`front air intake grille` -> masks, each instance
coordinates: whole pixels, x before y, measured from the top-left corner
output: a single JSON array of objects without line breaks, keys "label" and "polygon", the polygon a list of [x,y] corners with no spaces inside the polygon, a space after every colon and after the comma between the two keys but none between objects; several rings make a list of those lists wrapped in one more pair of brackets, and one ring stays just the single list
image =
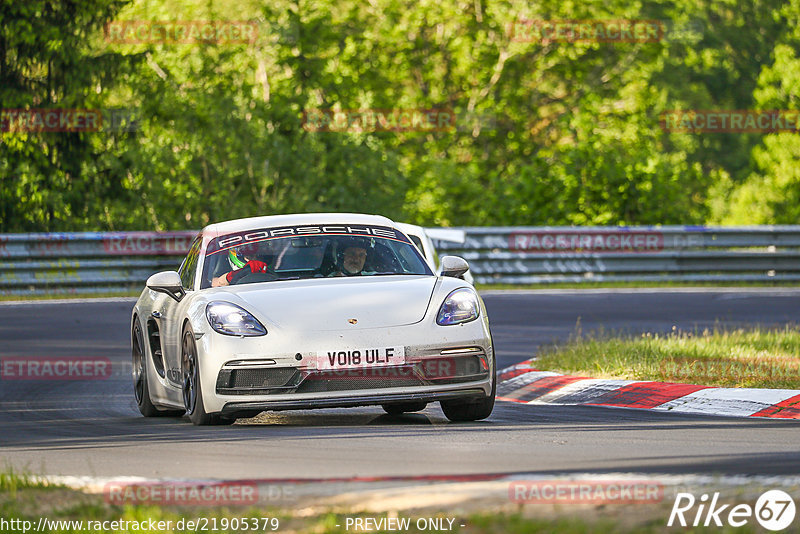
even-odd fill
[{"label": "front air intake grille", "polygon": [[355,390],[379,389],[383,388],[420,386],[425,384],[416,375],[412,367],[408,366],[401,367],[370,368],[362,369],[352,369],[333,371],[321,371],[310,374],[297,388],[296,393],[310,393]]},{"label": "front air intake grille", "polygon": [[484,354],[482,352],[478,354],[443,356],[432,358],[428,358],[419,362],[422,376],[429,381],[437,383],[450,383],[476,380],[487,377],[489,373],[488,366],[485,362]]},{"label": "front air intake grille", "polygon": [[267,395],[301,393],[316,393],[412,387],[461,383],[486,379],[490,374],[484,351],[455,351],[423,359],[397,366],[308,371],[300,371],[294,368],[226,367],[219,372],[216,388],[217,393],[231,395]]},{"label": "front air intake grille", "polygon": [[148,338],[152,355],[154,367],[159,376],[163,378],[165,377],[165,372],[162,348],[161,346],[159,326],[152,318],[147,323]]},{"label": "front air intake grille", "polygon": [[285,385],[296,372],[295,368],[277,368],[275,369],[236,369],[231,372],[231,380],[230,387],[238,388],[249,387],[272,387]]},{"label": "front air intake grille", "polygon": [[294,368],[250,368],[234,369],[224,368],[219,372],[216,388],[218,393],[233,394],[260,394],[272,388],[281,388],[295,385],[300,380],[300,373]]}]

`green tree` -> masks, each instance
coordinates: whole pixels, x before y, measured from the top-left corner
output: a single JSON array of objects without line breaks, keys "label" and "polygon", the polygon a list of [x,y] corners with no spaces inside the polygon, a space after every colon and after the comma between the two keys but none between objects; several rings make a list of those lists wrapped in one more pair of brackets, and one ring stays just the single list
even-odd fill
[{"label": "green tree", "polygon": [[[57,108],[63,109],[78,108],[98,109],[104,89],[115,84],[115,75],[137,58],[93,50],[89,44],[103,26],[122,7],[123,2],[108,0],[89,0],[77,3],[68,3],[34,0],[23,2],[4,0],[0,4],[0,109]],[[117,195],[121,188],[120,175],[97,165],[101,148],[95,134],[86,132],[7,132],[0,135],[0,231],[25,230],[65,230],[98,226],[103,213],[103,200]]]}]

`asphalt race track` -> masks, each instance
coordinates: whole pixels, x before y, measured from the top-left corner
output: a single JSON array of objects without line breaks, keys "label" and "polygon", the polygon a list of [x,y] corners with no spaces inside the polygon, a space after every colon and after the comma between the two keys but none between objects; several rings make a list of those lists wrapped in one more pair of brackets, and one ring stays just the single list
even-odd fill
[{"label": "asphalt race track", "polygon": [[[421,413],[397,417],[385,416],[380,407],[264,414],[230,427],[195,427],[183,419],[142,419],[135,407],[130,376],[129,321],[132,299],[97,302],[0,304],[0,357],[108,357],[113,363],[113,376],[104,380],[86,381],[0,380],[0,462],[36,473],[101,477],[138,476],[152,478],[297,478],[533,472],[544,473],[655,473],[800,474],[800,449],[796,446],[800,423],[792,421],[709,417],[592,407],[528,406],[499,402],[490,420],[467,424],[450,424],[434,404]],[[539,346],[566,339],[574,330],[579,317],[583,332],[595,329],[633,332],[701,329],[718,326],[795,324],[800,316],[800,290],[738,289],[734,290],[606,290],[484,293],[501,368],[533,356]]]}]

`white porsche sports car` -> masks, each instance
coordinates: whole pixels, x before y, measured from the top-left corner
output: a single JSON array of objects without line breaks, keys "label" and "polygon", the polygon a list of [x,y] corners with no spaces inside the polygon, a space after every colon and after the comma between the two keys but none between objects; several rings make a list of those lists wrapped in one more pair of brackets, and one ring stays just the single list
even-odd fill
[{"label": "white porsche sports car", "polygon": [[263,411],[380,405],[391,415],[422,410],[430,402],[439,401],[445,415],[454,422],[486,419],[494,407],[496,374],[495,356],[485,306],[472,285],[461,278],[468,269],[467,261],[451,255],[441,258],[441,274],[437,276],[430,264],[395,223],[381,216],[350,214],[307,214],[257,217],[209,225],[197,235],[179,269],[151,275],[131,314],[134,397],[143,416],[187,414],[194,424],[225,424]]}]

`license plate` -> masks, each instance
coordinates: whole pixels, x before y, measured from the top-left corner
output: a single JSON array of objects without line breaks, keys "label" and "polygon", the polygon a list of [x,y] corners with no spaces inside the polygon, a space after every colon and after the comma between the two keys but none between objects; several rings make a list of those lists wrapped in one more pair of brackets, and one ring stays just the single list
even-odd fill
[{"label": "license plate", "polygon": [[380,367],[397,365],[401,365],[405,363],[404,347],[399,347],[362,348],[358,349],[342,349],[318,352],[317,355],[317,369],[338,369],[372,367]]}]

